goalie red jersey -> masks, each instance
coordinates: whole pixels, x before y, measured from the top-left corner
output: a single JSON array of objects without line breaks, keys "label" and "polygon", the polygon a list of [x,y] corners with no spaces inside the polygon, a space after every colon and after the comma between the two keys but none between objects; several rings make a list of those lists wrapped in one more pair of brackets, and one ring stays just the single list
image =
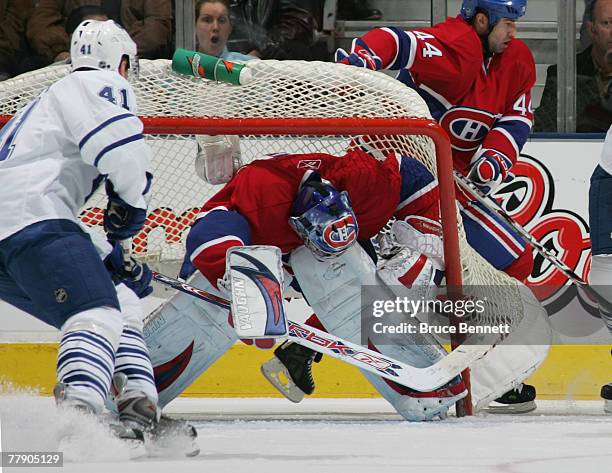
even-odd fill
[{"label": "goalie red jersey", "polygon": [[[337,189],[348,192],[359,228],[358,238],[364,240],[373,237],[395,215],[399,217],[418,214],[438,221],[438,193],[437,182],[431,173],[418,161],[391,153],[382,163],[363,151],[356,149],[341,157],[320,153],[309,154],[279,155],[255,161],[239,170],[230,182],[205,204],[188,237],[186,262],[191,261],[214,286],[225,271],[225,255],[229,247],[240,245],[275,245],[286,254],[304,243],[288,223],[294,201],[301,183],[313,172],[317,172]],[[185,267],[180,276],[186,276],[191,268]]]},{"label": "goalie red jersey", "polygon": [[481,40],[472,26],[458,16],[432,27],[414,31],[405,31],[395,27],[373,29],[354,42],[352,52],[363,51],[363,56],[371,62],[366,65],[370,68],[400,70],[398,79],[417,91],[426,102],[432,115],[447,132],[451,140],[455,167],[465,174],[469,169],[470,162],[488,149],[501,153],[514,163],[526,141],[532,125],[531,90],[535,82],[535,66],[533,57],[527,46],[521,40],[511,39],[503,53],[484,59]]}]

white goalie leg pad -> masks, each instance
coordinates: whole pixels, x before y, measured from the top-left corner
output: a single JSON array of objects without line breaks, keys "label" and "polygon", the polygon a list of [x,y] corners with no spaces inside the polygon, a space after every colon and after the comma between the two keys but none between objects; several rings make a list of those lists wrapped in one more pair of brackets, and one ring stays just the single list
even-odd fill
[{"label": "white goalie leg pad", "polygon": [[552,337],[552,332],[546,311],[532,293],[526,286],[521,285],[520,293],[525,311],[524,316],[516,329],[505,339],[484,357],[476,362],[470,367],[472,399],[475,411],[483,409],[492,401],[508,391],[518,386],[540,366],[548,354]]},{"label": "white goalie leg pad", "polygon": [[226,260],[227,274],[229,278],[233,324],[237,334],[241,338],[271,338],[285,336],[287,332],[287,322],[285,313],[283,293],[283,272],[280,248],[273,246],[244,246],[232,248],[227,252]]},{"label": "white goalie leg pad", "polygon": [[[231,347],[238,338],[228,322],[229,309],[226,304],[215,305],[179,291],[146,318],[143,331],[154,369],[159,397],[160,409],[179,395],[210,366]],[[198,271],[187,281],[190,285],[215,294],[220,294]]]},{"label": "white goalie leg pad", "polygon": [[[390,300],[396,297],[382,282],[376,275],[376,269],[371,259],[359,245],[354,245],[343,254],[331,261],[318,261],[307,248],[301,247],[292,253],[290,263],[307,301],[328,331],[353,343],[361,344],[361,312],[362,308],[361,291],[362,286],[368,286],[369,296],[381,300]],[[428,367],[443,356],[445,352],[433,337],[419,334],[409,334],[410,343],[402,346],[394,345],[385,345],[380,347],[381,353],[417,367]],[[362,371],[364,375],[384,398],[394,406],[400,415],[409,420],[423,420],[424,406],[412,404],[406,408],[411,401],[378,376]],[[388,321],[393,318],[393,314],[387,314]],[[416,411],[420,409],[421,417]]]}]

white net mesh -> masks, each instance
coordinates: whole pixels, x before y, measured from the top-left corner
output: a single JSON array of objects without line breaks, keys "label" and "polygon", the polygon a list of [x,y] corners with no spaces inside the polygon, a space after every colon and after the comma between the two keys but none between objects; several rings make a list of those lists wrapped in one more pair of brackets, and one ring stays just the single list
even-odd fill
[{"label": "white net mesh", "polygon": [[[385,75],[362,69],[329,63],[292,61],[253,61],[248,63],[253,79],[248,85],[237,86],[174,74],[167,60],[142,61],[140,79],[134,86],[138,101],[139,115],[147,117],[175,117],[230,118],[235,120],[235,133],[240,134],[242,158],[245,162],[276,152],[293,153],[320,152],[343,155],[354,136],[314,136],[299,132],[299,118],[354,118],[357,125],[362,118],[430,117],[426,105],[416,93],[399,82]],[[194,171],[196,144],[193,134],[183,134],[180,130],[176,132],[146,136],[153,150],[154,193],[145,229],[133,240],[133,253],[149,261],[176,261],[182,258],[184,251],[184,237],[199,208],[219,188],[200,181]],[[0,115],[12,115],[42,90],[69,72],[67,66],[46,68],[0,83]],[[418,158],[436,175],[436,157],[432,140],[422,135],[372,134],[365,124],[358,133],[374,148],[382,151],[391,150]],[[468,246],[461,223],[459,229],[463,283],[472,286],[507,286],[513,284],[511,279],[493,268]],[[522,305],[519,297],[507,288],[495,296],[487,293],[488,310],[479,317],[483,322],[516,324],[522,316]],[[281,118],[294,125],[296,135],[271,136],[244,132],[240,120],[253,118]],[[103,192],[97,192],[88,202],[81,215],[82,220],[89,225],[100,225],[106,204]]]}]

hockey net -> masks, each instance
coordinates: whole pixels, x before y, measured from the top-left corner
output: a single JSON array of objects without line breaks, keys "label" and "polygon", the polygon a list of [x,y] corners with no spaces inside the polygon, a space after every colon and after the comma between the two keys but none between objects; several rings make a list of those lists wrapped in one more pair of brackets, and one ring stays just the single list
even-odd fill
[{"label": "hockey net", "polygon": [[[453,180],[451,170],[448,140],[431,118],[426,105],[416,93],[391,77],[363,69],[328,63],[292,61],[251,61],[252,79],[247,85],[237,86],[174,74],[167,60],[141,61],[140,81],[134,83],[139,114],[143,118],[147,140],[153,150],[154,191],[146,224],[141,233],[133,239],[132,253],[142,259],[158,265],[182,260],[186,234],[200,207],[219,187],[206,184],[195,175],[194,166],[197,147],[195,136],[207,134],[240,134],[242,160],[246,163],[272,153],[297,153],[322,152],[342,156],[356,136],[364,137],[375,148],[382,151],[392,150],[419,159],[438,177],[442,198],[452,197]],[[455,202],[451,199],[451,207],[442,208],[448,282],[472,287],[489,286],[506,287],[497,294],[494,288],[487,292],[488,309],[479,316],[483,323],[516,325],[524,314],[520,297],[507,289],[514,281],[491,266],[468,245]],[[30,73],[0,83],[0,115],[11,116],[42,90],[69,72],[67,66],[55,66]],[[83,223],[100,229],[106,201],[103,191],[97,191],[80,214]]]}]

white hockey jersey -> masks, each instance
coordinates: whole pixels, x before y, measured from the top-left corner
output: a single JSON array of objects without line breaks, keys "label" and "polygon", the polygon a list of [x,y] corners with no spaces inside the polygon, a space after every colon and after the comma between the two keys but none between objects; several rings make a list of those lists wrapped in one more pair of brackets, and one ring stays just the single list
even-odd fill
[{"label": "white hockey jersey", "polygon": [[150,167],[151,152],[143,137],[143,124],[136,115],[135,95],[129,83],[116,72],[91,70],[73,72],[50,87],[18,112],[0,132],[0,241],[31,224],[48,219],[67,219],[78,221],[76,214],[104,175],[111,181],[117,194],[131,206],[146,209],[147,205],[143,195],[147,185],[145,173]]}]

